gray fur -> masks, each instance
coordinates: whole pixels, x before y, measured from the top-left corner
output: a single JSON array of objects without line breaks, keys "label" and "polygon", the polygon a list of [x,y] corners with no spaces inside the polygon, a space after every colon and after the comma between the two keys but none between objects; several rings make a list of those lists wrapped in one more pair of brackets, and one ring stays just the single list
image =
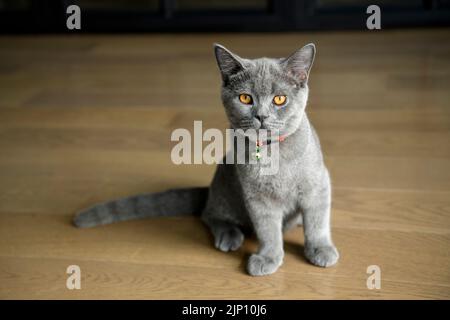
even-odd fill
[{"label": "gray fur", "polygon": [[202,209],[204,208],[208,193],[208,187],[199,187],[195,188],[175,189],[159,193],[145,194],[138,195],[98,204],[81,211],[75,215],[73,221],[76,226],[82,228],[87,228],[122,221],[153,217],[158,217],[179,216],[196,214],[200,215]]},{"label": "gray fur", "polygon": [[[215,247],[222,251],[235,251],[242,245],[244,238],[243,230],[250,228],[254,231],[259,241],[259,250],[249,257],[247,271],[254,276],[272,274],[282,265],[284,255],[282,232],[303,222],[305,238],[304,254],[311,263],[323,267],[333,266],[340,256],[331,239],[330,222],[331,190],[330,178],[324,162],[318,137],[305,112],[308,95],[308,78],[315,54],[315,46],[310,43],[287,58],[277,59],[264,58],[252,60],[241,58],[219,45],[215,45],[215,52],[222,78],[222,100],[232,129],[275,129],[287,137],[279,146],[280,159],[278,175],[261,175],[261,164],[219,164],[208,192],[203,188],[175,190],[164,193],[133,197],[98,205],[79,213],[74,220],[78,227],[87,227],[112,222],[151,216],[166,216],[201,212],[201,217],[213,234]],[[273,95],[287,95],[287,103],[281,108],[272,104]],[[252,106],[244,105],[237,98],[243,93],[252,95],[254,102]]]}]

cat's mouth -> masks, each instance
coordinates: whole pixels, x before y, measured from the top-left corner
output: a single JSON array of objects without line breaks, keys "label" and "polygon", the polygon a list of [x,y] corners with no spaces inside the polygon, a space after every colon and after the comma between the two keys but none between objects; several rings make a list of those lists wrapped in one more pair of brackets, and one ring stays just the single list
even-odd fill
[{"label": "cat's mouth", "polygon": [[282,130],[284,126],[284,122],[282,121],[275,120],[271,121],[265,121],[261,124],[261,128],[263,129],[272,130],[278,130],[278,131]]},{"label": "cat's mouth", "polygon": [[244,130],[252,129],[257,130],[261,129],[271,131],[280,131],[284,128],[285,122],[280,120],[265,120],[261,121],[255,118],[253,119],[245,119],[240,121],[240,128]]}]

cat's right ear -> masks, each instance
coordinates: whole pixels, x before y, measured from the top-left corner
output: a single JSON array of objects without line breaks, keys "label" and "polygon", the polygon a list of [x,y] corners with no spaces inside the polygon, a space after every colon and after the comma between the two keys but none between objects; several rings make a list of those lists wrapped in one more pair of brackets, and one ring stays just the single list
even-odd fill
[{"label": "cat's right ear", "polygon": [[232,75],[244,70],[243,62],[241,58],[230,51],[218,43],[214,44],[214,49],[216,58],[222,77],[223,81],[225,81]]}]

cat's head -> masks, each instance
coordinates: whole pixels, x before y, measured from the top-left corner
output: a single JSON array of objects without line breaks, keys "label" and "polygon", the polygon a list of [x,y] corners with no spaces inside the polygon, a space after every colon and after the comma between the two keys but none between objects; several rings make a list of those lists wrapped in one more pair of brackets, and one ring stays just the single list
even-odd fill
[{"label": "cat's head", "polygon": [[267,58],[253,59],[246,59],[238,56],[219,44],[214,44],[216,57],[222,77],[222,100],[229,120],[233,129],[256,129],[279,130],[280,135],[288,136],[297,130],[300,124],[306,106],[308,95],[308,79],[310,70],[313,63],[316,50],[314,44],[309,44],[298,50],[287,58],[273,59]]}]

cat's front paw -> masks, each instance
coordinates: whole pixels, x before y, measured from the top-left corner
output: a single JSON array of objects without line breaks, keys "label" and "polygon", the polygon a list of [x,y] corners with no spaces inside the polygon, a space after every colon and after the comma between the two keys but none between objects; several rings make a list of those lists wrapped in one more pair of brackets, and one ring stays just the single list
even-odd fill
[{"label": "cat's front paw", "polygon": [[307,246],[305,249],[305,255],[308,260],[313,264],[322,267],[329,267],[337,263],[339,258],[339,254],[337,250],[334,246],[325,246],[315,247]]},{"label": "cat's front paw", "polygon": [[271,274],[275,272],[282,264],[282,258],[273,258],[265,256],[258,254],[254,254],[249,257],[247,268],[249,274],[253,276],[259,276]]}]

